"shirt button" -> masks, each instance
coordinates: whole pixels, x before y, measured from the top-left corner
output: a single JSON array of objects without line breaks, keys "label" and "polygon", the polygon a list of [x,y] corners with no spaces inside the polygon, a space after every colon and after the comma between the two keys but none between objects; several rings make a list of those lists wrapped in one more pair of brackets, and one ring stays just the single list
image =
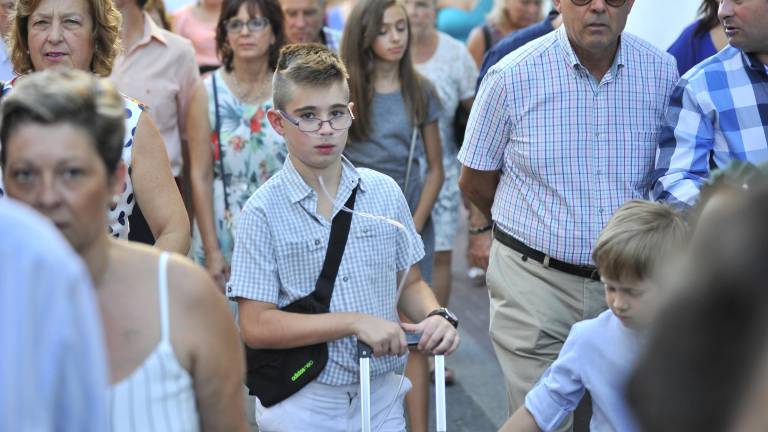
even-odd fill
[{"label": "shirt button", "polygon": [[315,239],[314,242],[315,245],[320,245],[320,241],[319,239]]},{"label": "shirt button", "polygon": [[603,212],[604,214],[604,208],[602,207],[601,206],[598,210],[598,212],[602,214]]},{"label": "shirt button", "polygon": [[232,292],[232,288],[230,287],[226,290],[231,293]]},{"label": "shirt button", "polygon": [[344,282],[348,282],[349,278],[347,276],[343,276],[345,277],[342,277],[342,281]]},{"label": "shirt button", "polygon": [[369,229],[368,228],[364,228],[363,231],[363,233],[368,233],[369,231]]}]

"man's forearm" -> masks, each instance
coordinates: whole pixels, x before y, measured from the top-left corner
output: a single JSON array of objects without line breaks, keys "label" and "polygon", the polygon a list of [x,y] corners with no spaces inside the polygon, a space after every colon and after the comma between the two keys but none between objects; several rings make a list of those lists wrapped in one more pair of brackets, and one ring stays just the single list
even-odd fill
[{"label": "man's forearm", "polygon": [[499,180],[499,171],[481,171],[462,166],[459,182],[460,187],[467,197],[489,221],[491,218],[491,209],[494,199],[496,190]]}]

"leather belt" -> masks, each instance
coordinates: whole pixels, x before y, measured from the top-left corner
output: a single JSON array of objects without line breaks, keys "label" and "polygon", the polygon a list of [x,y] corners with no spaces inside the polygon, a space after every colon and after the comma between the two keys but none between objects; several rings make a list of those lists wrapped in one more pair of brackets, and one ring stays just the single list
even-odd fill
[{"label": "leather belt", "polygon": [[542,252],[529,247],[512,236],[499,229],[498,226],[494,226],[493,231],[494,238],[506,246],[522,254],[523,261],[530,258],[544,265],[569,274],[598,281],[601,280],[599,272],[595,266],[588,265],[584,266],[567,263],[550,257]]}]

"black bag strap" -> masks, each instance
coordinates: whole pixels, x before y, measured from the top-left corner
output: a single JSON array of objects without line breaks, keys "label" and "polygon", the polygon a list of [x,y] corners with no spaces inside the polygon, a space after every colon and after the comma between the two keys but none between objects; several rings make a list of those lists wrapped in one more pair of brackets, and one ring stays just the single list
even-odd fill
[{"label": "black bag strap", "polygon": [[[331,298],[334,287],[335,281],[346,245],[351,225],[352,217],[352,212],[342,209],[333,217],[328,247],[320,275],[316,283],[315,290],[311,295],[319,304],[323,306],[325,311],[329,311]],[[355,186],[344,206],[344,207],[350,210],[354,209],[356,195],[359,186]]]}]

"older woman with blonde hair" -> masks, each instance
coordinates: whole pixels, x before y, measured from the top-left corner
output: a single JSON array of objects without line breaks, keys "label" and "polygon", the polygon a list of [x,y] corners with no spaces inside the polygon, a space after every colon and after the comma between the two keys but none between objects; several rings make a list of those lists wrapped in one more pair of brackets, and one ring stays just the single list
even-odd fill
[{"label": "older woman with blonde hair", "polygon": [[243,356],[238,334],[223,297],[205,271],[183,256],[166,252],[139,243],[114,240],[104,230],[113,195],[120,193],[127,169],[122,161],[124,130],[125,102],[109,80],[75,69],[37,71],[20,81],[16,89],[4,98],[0,112],[0,160],[8,195],[32,207],[51,220],[83,260],[90,274],[98,301],[109,362],[111,431],[224,431],[243,432],[247,430],[241,389],[244,372]]},{"label": "older woman with blonde hair", "polygon": [[[31,72],[55,68],[85,70],[104,77],[110,75],[114,61],[119,49],[119,31],[120,15],[111,0],[18,0],[12,31],[8,36],[13,66],[19,76],[3,85],[3,96],[9,92]],[[186,254],[189,248],[190,236],[189,221],[179,193],[173,181],[166,151],[161,137],[151,118],[142,111],[146,108],[136,101],[123,97],[125,104],[125,133],[121,157],[127,171],[122,187],[111,197],[108,232],[116,238],[127,239],[130,228],[128,219],[137,203],[141,207],[159,248]]]}]

